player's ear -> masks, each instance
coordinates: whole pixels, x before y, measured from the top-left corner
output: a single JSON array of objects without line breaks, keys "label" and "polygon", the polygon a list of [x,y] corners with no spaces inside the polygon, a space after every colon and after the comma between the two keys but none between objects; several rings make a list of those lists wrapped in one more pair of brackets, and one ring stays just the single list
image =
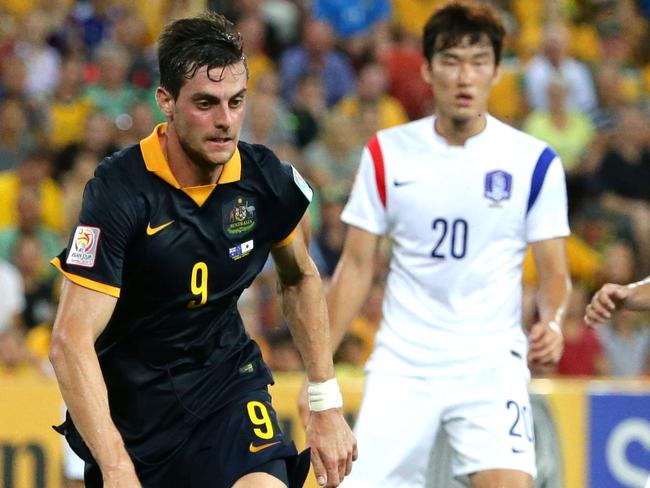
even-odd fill
[{"label": "player's ear", "polygon": [[156,91],[156,99],[161,111],[165,117],[170,118],[172,117],[174,104],[174,99],[170,93],[164,88],[159,86]]},{"label": "player's ear", "polygon": [[431,85],[431,66],[429,62],[426,61],[422,63],[421,68],[421,75],[423,79],[427,84]]}]

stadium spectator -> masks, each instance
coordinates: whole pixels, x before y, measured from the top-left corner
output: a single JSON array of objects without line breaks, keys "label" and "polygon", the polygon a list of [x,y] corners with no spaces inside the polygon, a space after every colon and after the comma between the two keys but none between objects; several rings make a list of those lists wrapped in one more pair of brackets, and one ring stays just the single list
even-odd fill
[{"label": "stadium spectator", "polygon": [[40,326],[45,327],[49,332],[54,320],[55,305],[54,294],[54,281],[50,273],[44,275],[43,264],[47,257],[44,253],[41,241],[37,236],[28,234],[20,236],[16,243],[13,251],[12,262],[20,273],[23,284],[25,302],[25,306],[21,315],[21,326],[25,333]]},{"label": "stadium spectator", "polygon": [[373,61],[364,65],[359,72],[357,88],[355,94],[346,97],[341,100],[336,108],[351,118],[355,118],[365,109],[369,106],[375,109],[378,117],[378,129],[383,129],[402,124],[408,122],[408,117],[400,102],[395,98],[388,94],[388,76],[385,68],[380,64]]},{"label": "stadium spectator", "polygon": [[227,0],[212,0],[207,3],[213,4],[214,11],[220,12],[237,24],[241,20],[247,18],[255,18],[263,23],[262,40],[265,53],[275,62],[279,61],[281,54],[287,45],[296,41],[295,37],[298,20],[298,9],[293,2],[286,0],[241,0],[234,2]]},{"label": "stadium spectator", "polygon": [[60,232],[63,228],[63,217],[61,211],[61,190],[57,183],[50,178],[51,166],[50,153],[38,149],[29,153],[21,162],[15,170],[0,172],[0,230],[9,226],[17,226],[18,218],[17,209],[18,197],[23,189],[33,189],[39,196],[42,212],[42,224],[55,232]]},{"label": "stadium spectator", "polygon": [[62,244],[61,236],[43,224],[42,217],[42,204],[37,189],[33,187],[25,187],[20,189],[16,204],[17,223],[13,225],[0,229],[0,258],[11,262],[15,254],[17,245],[24,236],[32,236],[37,239],[42,250],[39,261],[33,263],[41,274],[52,276],[50,267],[48,263],[50,258],[59,252]]},{"label": "stadium spectator", "polygon": [[[64,219],[65,235],[69,234],[76,224],[81,207],[83,192],[86,184],[92,177],[99,163],[98,155],[91,151],[84,150],[77,153],[72,166],[70,170],[63,175],[61,184],[63,195],[62,211]],[[49,257],[55,254],[48,254]]]},{"label": "stadium spectator", "polygon": [[341,222],[340,218],[348,193],[340,190],[335,187],[326,187],[321,193],[321,205],[320,209],[321,219],[320,227],[315,235],[314,244],[317,245],[321,256],[323,260],[322,266],[319,270],[326,279],[332,276],[337,263],[340,257],[345,237],[345,225]]},{"label": "stadium spectator", "polygon": [[292,118],[292,128],[294,136],[294,143],[298,149],[303,149],[311,143],[315,141],[319,134],[323,119],[327,112],[324,96],[324,91],[322,81],[318,76],[311,74],[306,74],[301,77],[298,83],[297,90],[290,107],[290,111]]},{"label": "stadium spectator", "polygon": [[34,136],[39,136],[43,123],[43,100],[39,100],[29,96],[27,92],[27,72],[25,61],[10,51],[2,60],[0,78],[0,101],[12,100],[20,104],[24,112],[26,118],[27,128]]},{"label": "stadium spectator", "polygon": [[68,145],[56,153],[54,160],[53,177],[58,181],[62,181],[66,172],[70,170],[78,154],[84,152],[90,152],[95,154],[98,161],[118,150],[115,124],[103,113],[98,111],[91,111],[84,120],[84,128],[83,135],[80,141]]},{"label": "stadium spectator", "polygon": [[635,377],[650,374],[650,329],[649,324],[636,314],[629,310],[622,310],[614,314],[609,322],[598,328],[598,334],[607,356],[608,361],[611,366],[611,375],[618,377]]},{"label": "stadium spectator", "polygon": [[647,129],[642,129],[648,121],[638,108],[630,106],[622,110],[617,128],[609,146],[605,151],[598,169],[597,176],[601,192],[600,203],[606,210],[631,219],[635,243],[638,247],[639,273],[644,276],[650,272],[650,142]]},{"label": "stadium spectator", "polygon": [[242,133],[241,137],[244,141],[255,144],[263,144],[276,151],[281,151],[284,146],[293,144],[290,115],[284,106],[281,99],[277,96],[258,93],[257,95],[251,95],[247,101],[248,109],[248,114],[242,127]]},{"label": "stadium spectator", "polygon": [[609,364],[603,347],[595,330],[585,325],[583,317],[588,298],[588,293],[586,287],[579,285],[575,285],[572,291],[563,328],[563,333],[565,340],[564,352],[557,366],[556,373],[563,376],[596,376],[609,374]]},{"label": "stadium spectator", "polygon": [[280,64],[283,97],[287,103],[291,103],[301,77],[308,73],[319,75],[322,79],[325,92],[325,97],[328,107],[334,106],[340,99],[354,91],[356,80],[355,74],[349,60],[341,53],[336,51],[334,47],[334,37],[331,27],[325,22],[307,18],[302,29],[302,43],[286,50],[282,56]]},{"label": "stadium spectator", "polygon": [[362,143],[358,135],[357,128],[350,118],[338,112],[330,112],[325,118],[320,138],[316,140],[303,150],[304,166],[311,180],[321,191],[329,190],[348,195],[358,167],[358,162],[363,148]]},{"label": "stadium spectator", "polygon": [[548,143],[555,150],[562,161],[569,180],[573,177],[574,173],[579,172],[582,158],[595,133],[595,129],[588,116],[581,112],[570,108],[567,98],[568,94],[568,86],[565,80],[558,74],[554,74],[549,80],[547,88],[548,104],[548,109],[533,110],[525,120],[522,128],[526,132]]},{"label": "stadium spectator", "polygon": [[[127,78],[133,86],[143,90],[155,89],[157,79],[155,51],[152,40],[147,29],[146,21],[137,7],[127,8],[121,13],[114,26],[114,41],[128,52],[129,63]],[[151,90],[151,106],[155,106],[154,92]]]},{"label": "stadium spectator", "polygon": [[19,36],[15,46],[15,54],[25,62],[26,70],[26,94],[37,99],[45,99],[51,94],[58,83],[60,64],[60,54],[46,42],[50,31],[49,20],[46,11],[34,10],[28,14],[19,30]]},{"label": "stadium spectator", "polygon": [[144,100],[138,100],[130,108],[129,112],[126,116],[122,117],[116,127],[117,128],[115,140],[116,144],[119,148],[124,148],[130,145],[139,143],[139,141],[145,138],[151,132],[151,128],[155,126],[157,122],[155,114],[150,103]]},{"label": "stadium spectator", "polygon": [[114,122],[118,122],[118,118],[128,114],[131,107],[141,96],[141,92],[128,80],[129,69],[131,65],[130,54],[125,48],[118,44],[107,42],[98,48],[96,54],[99,75],[97,80],[86,88],[85,93],[95,109],[103,113]]},{"label": "stadium spectator", "polygon": [[397,29],[393,29],[392,34],[388,42],[377,46],[377,58],[386,68],[389,78],[389,94],[397,99],[403,107],[411,120],[418,119],[431,113],[433,108],[433,95],[430,88],[421,77],[412,75],[418,72],[424,62],[418,43],[418,39],[409,36]]},{"label": "stadium spectator", "polygon": [[5,99],[0,105],[0,170],[2,171],[15,169],[19,166],[20,162],[26,158],[28,154],[34,150],[37,145],[37,140],[33,132],[29,130],[25,109],[24,105],[15,99]]},{"label": "stadium spectator", "polygon": [[570,32],[564,24],[552,23],[545,27],[544,36],[543,52],[535,56],[527,65],[525,71],[525,79],[527,98],[533,109],[540,110],[549,110],[549,104],[547,86],[554,73],[559,73],[567,84],[567,101],[569,108],[578,110],[588,114],[596,108],[596,97],[590,72],[585,64],[568,55]]},{"label": "stadium spectator", "polygon": [[78,143],[82,140],[85,121],[93,107],[89,98],[83,94],[85,61],[81,58],[72,56],[63,59],[61,66],[59,81],[47,106],[46,125],[46,137],[52,149],[56,151],[70,144]]},{"label": "stadium spectator", "polygon": [[264,19],[259,15],[248,15],[240,18],[236,25],[237,29],[241,34],[247,54],[247,63],[250,73],[249,84],[249,88],[252,92],[256,91],[258,79],[268,72],[275,70],[274,62],[265,51],[265,28]]}]

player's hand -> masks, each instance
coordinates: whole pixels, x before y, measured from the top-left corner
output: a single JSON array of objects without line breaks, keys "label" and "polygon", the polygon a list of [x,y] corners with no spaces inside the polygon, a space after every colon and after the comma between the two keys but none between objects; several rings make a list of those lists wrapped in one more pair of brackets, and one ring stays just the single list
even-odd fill
[{"label": "player's hand", "polygon": [[592,326],[596,326],[611,318],[612,314],[628,297],[630,292],[630,287],[614,284],[605,284],[593,297],[590,303],[586,307],[584,319],[587,325]]},{"label": "player's hand", "polygon": [[103,480],[103,488],[142,488],[137,476],[133,465],[130,461],[128,462],[122,463],[119,467],[112,469],[106,471],[102,470]]},{"label": "player's hand", "polygon": [[308,380],[306,377],[304,380],[297,399],[297,403],[299,416],[303,426],[305,429],[309,420],[310,414],[308,396]]},{"label": "player's hand", "polygon": [[344,418],[340,409],[329,409],[319,412],[311,412],[309,418],[306,429],[306,438],[307,444],[311,449],[311,460],[317,480],[320,486],[331,487],[336,487],[342,482],[343,478],[351,472],[353,462],[358,457],[356,439]]},{"label": "player's hand", "polygon": [[546,372],[557,364],[562,356],[564,345],[564,339],[559,324],[554,321],[541,321],[532,326],[529,333],[529,344],[528,361],[532,370],[538,372]]}]

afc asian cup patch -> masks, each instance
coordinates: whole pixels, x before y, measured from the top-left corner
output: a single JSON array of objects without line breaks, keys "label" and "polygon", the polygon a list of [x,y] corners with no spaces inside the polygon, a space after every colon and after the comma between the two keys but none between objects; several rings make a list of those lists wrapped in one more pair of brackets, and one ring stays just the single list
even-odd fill
[{"label": "afc asian cup patch", "polygon": [[292,166],[293,177],[295,183],[305,196],[310,203],[313,197],[313,191],[308,184],[296,169]]},{"label": "afc asian cup patch", "polygon": [[512,185],[512,175],[502,170],[497,170],[486,173],[485,178],[484,196],[488,199],[496,203],[509,199],[511,195]]},{"label": "afc asian cup patch", "polygon": [[75,231],[67,257],[66,263],[86,267],[93,267],[95,263],[98,243],[100,235],[100,229],[96,227],[84,226],[78,226]]}]

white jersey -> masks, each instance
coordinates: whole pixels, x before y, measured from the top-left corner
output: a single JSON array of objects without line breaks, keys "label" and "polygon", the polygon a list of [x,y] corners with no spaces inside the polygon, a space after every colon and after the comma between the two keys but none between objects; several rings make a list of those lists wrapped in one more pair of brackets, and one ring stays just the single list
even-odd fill
[{"label": "white jersey", "polygon": [[342,215],[343,222],[375,234],[389,236],[393,244],[390,268],[383,306],[383,320],[376,339],[376,348],[366,367],[371,371],[387,371],[418,376],[463,374],[481,367],[499,355],[512,351],[524,358],[528,346],[521,327],[521,280],[523,256],[528,243],[568,235],[567,198],[562,164],[553,151],[540,141],[488,116],[486,128],[461,146],[451,146],[434,131],[434,118],[430,117],[379,132],[365,148],[351,195]]}]

